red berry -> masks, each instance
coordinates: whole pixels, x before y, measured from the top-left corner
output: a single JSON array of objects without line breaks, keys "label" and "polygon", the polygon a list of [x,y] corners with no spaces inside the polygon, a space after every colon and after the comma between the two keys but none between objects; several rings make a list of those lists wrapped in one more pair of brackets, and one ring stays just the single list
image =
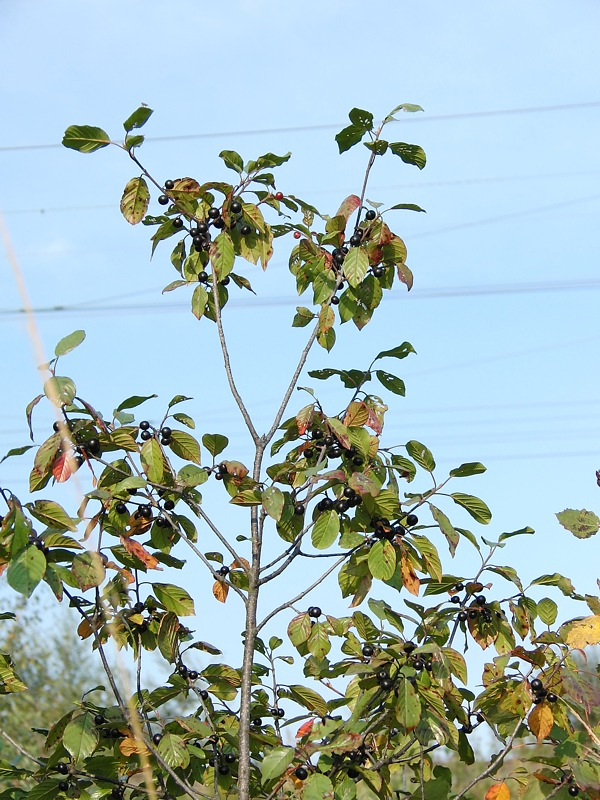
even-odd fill
[{"label": "red berry", "polygon": [[299,239],[301,237],[301,233],[299,231],[295,231],[293,235],[295,239]]},{"label": "red berry", "polygon": [[282,192],[281,193],[280,191],[275,194],[275,198],[279,201],[281,201],[282,200],[284,196]]}]

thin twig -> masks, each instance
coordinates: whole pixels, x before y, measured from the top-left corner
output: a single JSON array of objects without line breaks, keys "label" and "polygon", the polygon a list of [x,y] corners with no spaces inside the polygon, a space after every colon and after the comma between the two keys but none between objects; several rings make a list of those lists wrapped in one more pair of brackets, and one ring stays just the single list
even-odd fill
[{"label": "thin twig", "polygon": [[459,800],[463,797],[477,784],[486,778],[491,776],[501,764],[505,756],[510,750],[520,728],[523,722],[520,718],[513,732],[509,737],[505,744],[504,748],[500,751],[481,774],[475,778],[462,790],[455,796],[454,800]]},{"label": "thin twig", "polygon": [[44,762],[40,760],[34,756],[28,751],[14,740],[7,732],[0,728],[0,735],[16,749],[24,756],[39,765],[44,767]]},{"label": "thin twig", "polygon": [[331,567],[312,583],[309,587],[287,602],[281,605],[269,613],[256,627],[256,633],[259,633],[266,624],[275,616],[282,611],[290,607],[295,603],[303,598],[319,585],[339,566],[347,559],[347,555],[345,555],[336,561]]},{"label": "thin twig", "polygon": [[285,394],[282,402],[277,412],[273,423],[267,434],[264,437],[265,446],[272,439],[279,425],[290,399],[306,361],[310,351],[319,333],[319,325],[317,324],[313,330],[305,347],[301,355],[295,371]]}]

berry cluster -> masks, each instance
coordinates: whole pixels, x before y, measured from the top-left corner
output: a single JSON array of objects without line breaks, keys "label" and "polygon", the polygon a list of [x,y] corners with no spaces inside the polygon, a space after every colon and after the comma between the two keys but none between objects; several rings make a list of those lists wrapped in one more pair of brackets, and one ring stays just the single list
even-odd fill
[{"label": "berry cluster", "polygon": [[[60,449],[60,453],[70,453],[78,468],[84,464],[87,458],[100,458],[102,454],[102,448],[101,443],[98,437],[98,432],[87,420],[79,419],[68,419],[66,415],[64,424],[68,429],[70,434],[70,438],[63,438],[61,442]],[[62,427],[58,422],[54,422],[53,429],[55,433],[59,433]]]},{"label": "berry cluster", "polygon": [[152,429],[150,423],[146,420],[144,420],[139,423],[140,437],[143,441],[147,441],[153,438],[157,433],[159,436],[161,445],[166,446],[170,445],[171,441],[172,430],[170,427],[166,426],[161,427],[160,430]]},{"label": "berry cluster", "polygon": [[307,441],[308,446],[305,446],[301,454],[309,461],[316,457],[317,461],[321,461],[325,456],[332,459],[342,458],[350,460],[351,464],[359,467],[364,465],[364,459],[358,453],[355,447],[343,448],[333,435],[326,433],[321,427],[314,427],[310,432],[310,437]]},{"label": "berry cluster", "polygon": [[535,678],[529,683],[533,693],[532,701],[535,705],[543,702],[554,703],[558,700],[558,696],[553,692],[549,691],[545,688],[541,679]]}]

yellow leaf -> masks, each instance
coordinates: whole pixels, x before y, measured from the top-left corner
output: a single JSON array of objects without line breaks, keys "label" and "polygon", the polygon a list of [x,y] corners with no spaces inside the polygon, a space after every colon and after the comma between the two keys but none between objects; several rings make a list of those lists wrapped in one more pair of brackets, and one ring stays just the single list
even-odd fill
[{"label": "yellow leaf", "polygon": [[401,560],[401,571],[403,584],[410,593],[416,596],[419,596],[420,582],[409,559],[403,553]]},{"label": "yellow leaf", "polygon": [[547,703],[541,703],[533,708],[529,716],[528,721],[529,727],[532,732],[541,743],[549,734],[552,729],[554,722],[554,718],[553,713],[550,707]]},{"label": "yellow leaf", "polygon": [[149,751],[144,742],[128,736],[120,742],[119,748],[123,755],[128,756],[135,754],[143,754],[148,755]]},{"label": "yellow leaf", "polygon": [[369,411],[363,402],[353,401],[348,407],[342,423],[348,427],[362,427],[369,419]]},{"label": "yellow leaf", "polygon": [[485,796],[485,800],[510,800],[510,792],[509,788],[503,780],[502,782],[492,785],[488,791]]},{"label": "yellow leaf", "polygon": [[220,581],[216,581],[213,585],[213,594],[216,599],[220,602],[225,603],[227,598],[229,589],[229,585],[224,582]]},{"label": "yellow leaf", "polygon": [[566,637],[566,642],[572,649],[582,649],[589,645],[595,645],[600,643],[600,615],[592,615],[583,619],[568,624],[568,631]]}]

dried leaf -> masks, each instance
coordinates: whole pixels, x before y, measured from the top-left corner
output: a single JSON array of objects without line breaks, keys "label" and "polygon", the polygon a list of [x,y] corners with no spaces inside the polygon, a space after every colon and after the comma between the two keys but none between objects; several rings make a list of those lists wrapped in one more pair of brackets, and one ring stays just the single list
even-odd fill
[{"label": "dried leaf", "polygon": [[552,729],[554,722],[554,718],[552,710],[547,703],[541,703],[533,707],[528,719],[530,731],[535,735],[539,742],[543,741],[549,734]]},{"label": "dried leaf", "polygon": [[401,571],[403,584],[410,593],[416,596],[419,596],[420,581],[415,572],[411,562],[404,554],[402,554],[401,561]]},{"label": "dried leaf", "polygon": [[144,742],[128,736],[126,736],[120,743],[119,748],[122,754],[127,757],[135,754],[140,755],[149,755],[149,751]]},{"label": "dried leaf", "polygon": [[158,566],[159,563],[157,558],[147,551],[140,543],[133,539],[121,536],[120,540],[125,549],[132,555],[142,562],[147,567],[150,569],[162,570],[162,567]]},{"label": "dried leaf", "polygon": [[566,642],[572,649],[582,649],[589,645],[595,645],[600,643],[600,615],[592,615],[568,624],[566,627],[568,631],[566,637]]},{"label": "dried leaf", "polygon": [[214,596],[219,602],[224,603],[227,598],[229,589],[229,585],[222,581],[215,581],[212,591]]}]

